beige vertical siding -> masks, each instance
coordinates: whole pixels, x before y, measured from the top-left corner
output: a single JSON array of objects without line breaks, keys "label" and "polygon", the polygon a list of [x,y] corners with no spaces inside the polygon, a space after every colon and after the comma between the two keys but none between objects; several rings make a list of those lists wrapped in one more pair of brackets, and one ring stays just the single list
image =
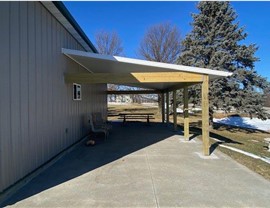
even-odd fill
[{"label": "beige vertical siding", "polygon": [[55,18],[38,2],[0,2],[0,24],[1,28],[0,37],[0,90],[0,192],[8,187],[44,163],[57,154],[62,150],[72,144],[85,135],[87,131],[84,127],[83,122],[84,115],[88,112],[96,111],[100,111],[106,114],[106,110],[107,104],[105,91],[107,85],[82,85],[82,101],[72,101],[72,85],[65,84],[63,74],[66,72],[74,72],[85,71],[81,67],[65,56],[61,52],[61,48],[66,48],[84,50],[81,46]]}]

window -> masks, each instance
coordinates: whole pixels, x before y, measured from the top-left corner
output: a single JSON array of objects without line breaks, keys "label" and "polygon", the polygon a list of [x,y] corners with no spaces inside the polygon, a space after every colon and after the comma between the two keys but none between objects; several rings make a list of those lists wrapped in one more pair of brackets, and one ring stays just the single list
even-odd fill
[{"label": "window", "polygon": [[74,83],[73,84],[73,100],[81,100],[81,85]]}]

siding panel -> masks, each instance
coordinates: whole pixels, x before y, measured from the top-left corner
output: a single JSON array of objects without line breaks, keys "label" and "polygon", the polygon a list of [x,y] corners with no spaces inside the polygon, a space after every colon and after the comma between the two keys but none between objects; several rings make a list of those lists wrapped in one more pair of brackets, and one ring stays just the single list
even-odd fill
[{"label": "siding panel", "polygon": [[27,56],[28,52],[28,32],[27,28],[28,28],[27,14],[28,8],[27,9],[27,4],[21,3],[20,4],[20,13],[19,11],[20,17],[20,58],[20,95],[20,116],[21,130],[20,143],[21,149],[20,147],[21,160],[20,169],[21,167],[20,174],[21,175],[29,170],[29,166],[27,163],[24,167],[24,161],[27,161],[31,159],[28,149],[27,149],[30,143],[29,138],[29,108],[28,110],[29,103],[28,82],[29,84],[28,73],[28,60]]},{"label": "siding panel", "polygon": [[35,30],[35,47],[36,57],[35,55],[36,61],[36,111],[36,115],[37,119],[36,123],[37,131],[37,135],[38,135],[36,139],[39,147],[39,158],[42,164],[45,160],[44,155],[44,137],[42,133],[43,131],[43,122],[42,124],[43,119],[43,115],[42,106],[43,106],[42,81],[43,77],[42,76],[42,46],[41,48],[42,42],[42,23],[41,12],[42,6],[39,4],[35,4],[35,21],[36,25]]},{"label": "siding panel", "polygon": [[[18,157],[20,135],[20,98],[19,94],[20,88],[19,83],[20,85],[20,54],[19,49],[20,45],[18,28],[19,30],[19,2],[14,2],[11,6],[10,15],[11,13],[10,19],[11,23],[10,32],[10,55],[11,59],[10,66],[10,85],[11,89],[10,94],[10,104],[11,108],[10,119],[11,117],[10,124],[11,128],[10,129],[11,136],[10,139],[11,143],[9,149],[11,151],[12,157],[11,170],[18,168],[19,162]],[[13,174],[10,170],[10,174],[14,175],[15,180],[19,179],[19,171],[13,172]]]},{"label": "siding panel", "polygon": [[48,25],[47,24],[47,13],[48,13],[44,7],[42,7],[41,16],[42,14],[42,31],[41,35],[42,41],[41,39],[42,57],[42,67],[41,65],[42,71],[42,98],[42,125],[42,135],[44,143],[43,144],[43,150],[44,148],[43,157],[48,159],[49,155],[49,142],[47,138],[48,120],[48,115],[47,111],[48,107],[47,99],[48,101],[47,92],[47,84],[48,80],[47,76],[48,72],[47,71],[48,67],[47,56],[47,29]]},{"label": "siding panel", "polygon": [[70,34],[43,6],[40,2],[0,2],[0,25],[2,30],[0,34],[1,45],[0,49],[1,61],[1,66],[0,86],[2,90],[0,92],[0,168],[0,192],[2,191],[50,159],[62,150],[75,142],[84,136],[87,132],[83,125],[83,119],[85,114],[93,110],[105,113],[107,105],[105,102],[106,97],[106,85],[82,85],[82,101],[72,101],[72,84],[65,84],[63,74],[69,72],[85,72],[84,69],[61,53],[61,48],[66,48],[84,50],[80,45]]},{"label": "siding panel", "polygon": [[[10,2],[1,2],[0,13],[0,22],[1,28],[0,37],[1,45],[0,49],[1,63],[0,89],[5,89],[0,91],[0,98],[1,96],[0,103],[0,160],[1,170],[3,170],[11,164],[11,152],[9,151],[10,143],[10,80],[10,39],[9,35],[10,27]],[[7,187],[11,182],[11,178],[7,171],[0,171],[0,187]]]},{"label": "siding panel", "polygon": [[47,95],[47,119],[47,126],[46,133],[47,137],[46,139],[48,142],[48,154],[51,155],[54,153],[54,149],[52,133],[52,102],[53,98],[52,93],[52,82],[53,76],[50,76],[55,74],[53,74],[52,65],[52,56],[51,58],[52,50],[52,29],[51,31],[52,24],[51,26],[52,17],[49,12],[48,14],[47,12],[47,43],[49,43],[51,44],[47,44],[47,60],[45,60],[47,64],[46,72],[47,74],[47,81],[46,85]]},{"label": "siding panel", "polygon": [[[28,35],[28,57],[28,85],[29,101],[28,99],[29,105],[29,135],[30,141],[29,145],[31,149],[29,149],[30,153],[32,153],[31,156],[32,164],[30,168],[36,167],[39,162],[38,153],[38,147],[39,141],[37,137],[36,120],[36,97],[35,99],[36,93],[36,65],[35,38],[35,15],[34,2],[28,2]],[[35,140],[32,139],[35,138]]]}]

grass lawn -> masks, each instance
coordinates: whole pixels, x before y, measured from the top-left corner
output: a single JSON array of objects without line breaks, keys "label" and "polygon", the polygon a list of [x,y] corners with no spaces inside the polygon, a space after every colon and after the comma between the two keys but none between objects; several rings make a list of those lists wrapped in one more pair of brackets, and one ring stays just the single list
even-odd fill
[{"label": "grass lawn", "polygon": [[[270,159],[270,152],[268,152],[264,146],[265,146],[264,138],[270,137],[270,133],[265,132],[257,130],[243,129],[236,127],[227,126],[223,125],[215,125],[210,131],[210,137],[218,139],[222,141],[224,145],[231,146],[260,156],[269,157]],[[263,161],[246,156],[224,148],[219,146],[215,140],[211,140],[212,147],[213,149],[218,148],[222,152],[228,155],[234,159],[238,162],[246,166],[250,169],[260,174],[267,179],[270,180],[270,165]],[[108,116],[109,120],[118,120],[119,116],[116,114],[123,113],[155,113],[155,118],[152,122],[161,122],[161,116],[159,115],[157,106],[152,105],[132,104],[112,104],[108,106]],[[201,132],[201,114],[194,114],[190,116],[190,133],[198,135],[198,138],[200,138]],[[180,128],[183,128],[183,115],[179,113],[178,120],[178,124]],[[225,115],[220,115],[220,114],[214,116],[219,118]],[[170,116],[170,122],[174,121],[173,120],[172,116]],[[141,120],[144,122],[146,120]]]}]

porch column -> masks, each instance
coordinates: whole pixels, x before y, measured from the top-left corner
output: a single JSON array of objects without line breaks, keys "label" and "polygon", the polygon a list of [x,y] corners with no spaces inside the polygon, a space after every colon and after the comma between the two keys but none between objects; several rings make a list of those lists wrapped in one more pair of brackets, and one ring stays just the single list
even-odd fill
[{"label": "porch column", "polygon": [[184,88],[183,98],[184,100],[184,110],[183,108],[184,114],[184,138],[187,140],[189,140],[189,119],[188,104],[188,88],[186,85]]},{"label": "porch column", "polygon": [[177,131],[177,116],[176,101],[176,90],[173,90],[173,115],[174,127],[174,131]]},{"label": "porch column", "polygon": [[208,96],[209,90],[209,76],[207,75],[203,75],[202,92],[202,102],[201,100],[202,106],[202,133],[203,147],[203,151],[204,155],[208,156],[210,154],[209,137],[209,100]]},{"label": "porch column", "polygon": [[169,124],[169,92],[166,92],[166,123]]},{"label": "porch column", "polygon": [[161,95],[161,100],[162,106],[161,104],[161,109],[162,123],[166,122],[165,121],[165,106],[164,101],[165,103],[164,94],[163,92]]}]

